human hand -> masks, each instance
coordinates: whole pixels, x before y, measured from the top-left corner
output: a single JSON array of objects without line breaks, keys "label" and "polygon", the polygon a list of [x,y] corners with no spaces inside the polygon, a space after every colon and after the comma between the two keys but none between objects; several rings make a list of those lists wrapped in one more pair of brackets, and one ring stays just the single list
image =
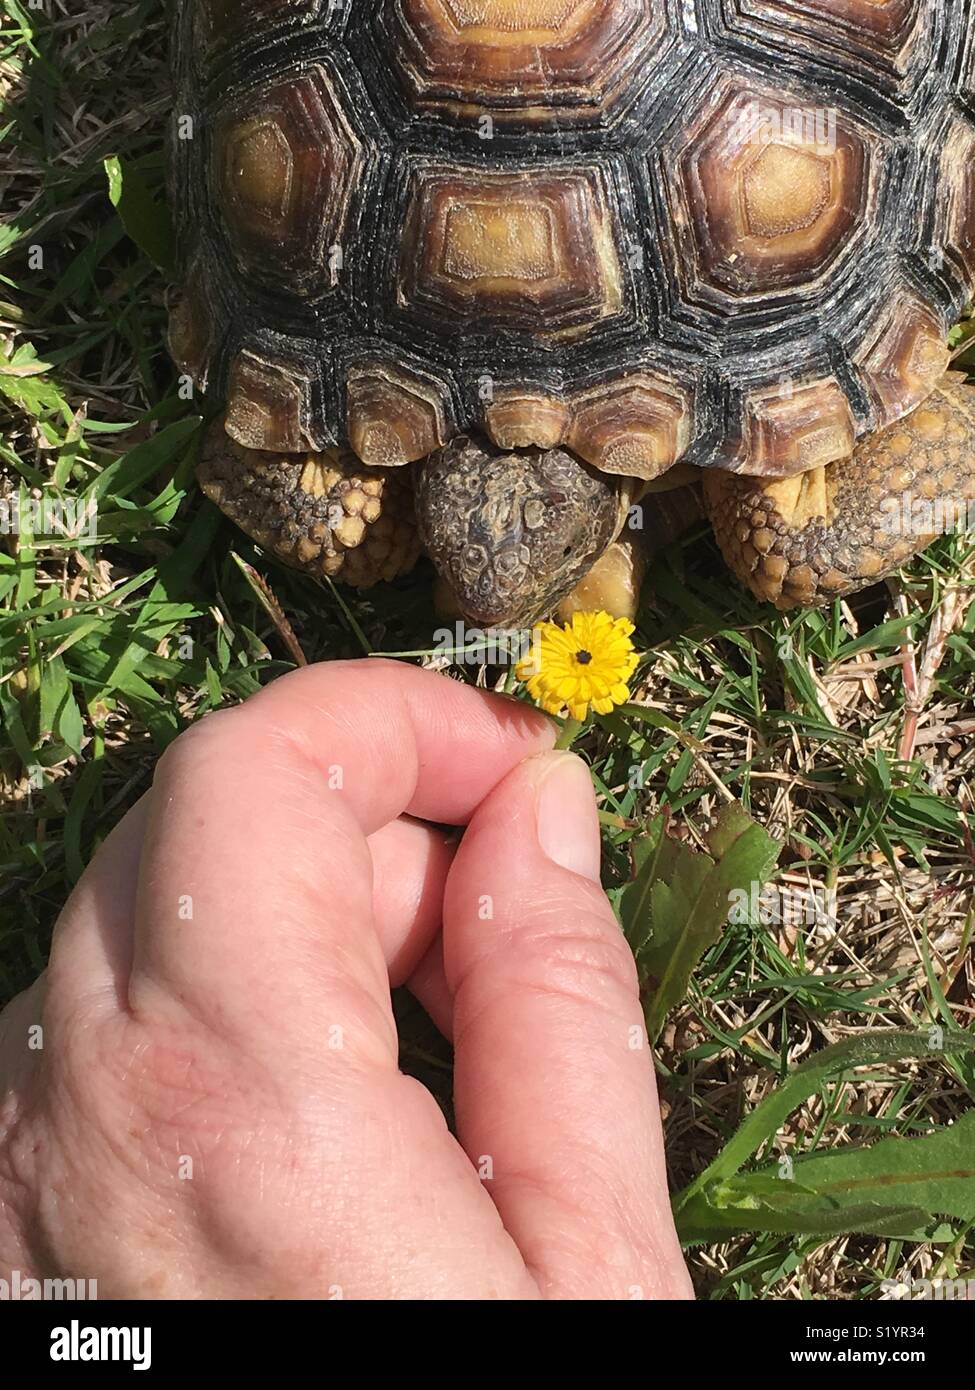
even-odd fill
[{"label": "human hand", "polygon": [[[368,661],[319,665],[282,678],[240,707],[208,716],[176,740],[159,762],[152,788],[102,845],[59,917],[48,971],[0,1016],[0,1276],[96,1278],[101,1298],[620,1298],[688,1296],[689,1284],[670,1216],[655,1091],[632,959],[599,883],[599,833],[589,773],[575,756],[551,752],[551,725],[527,707],[400,664]],[[427,1090],[399,1072],[389,984],[408,982],[455,1045],[456,1140]],[[458,850],[438,824],[469,825]]]}]

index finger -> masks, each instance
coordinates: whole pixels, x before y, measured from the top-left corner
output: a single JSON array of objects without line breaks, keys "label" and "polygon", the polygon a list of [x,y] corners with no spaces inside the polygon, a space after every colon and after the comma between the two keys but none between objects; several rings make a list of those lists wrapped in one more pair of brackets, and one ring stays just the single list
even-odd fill
[{"label": "index finger", "polygon": [[372,865],[366,837],[401,815],[463,825],[487,794],[521,759],[553,744],[551,723],[516,701],[482,692],[435,674],[391,661],[327,662],[283,677],[238,708],[206,717],[172,744],[157,766],[140,868],[130,1000],[149,981],[210,1017],[267,1024],[295,1011],[296,997],[308,1027],[318,1029],[339,995],[354,996],[385,1051],[393,1040],[387,974],[372,909]]}]

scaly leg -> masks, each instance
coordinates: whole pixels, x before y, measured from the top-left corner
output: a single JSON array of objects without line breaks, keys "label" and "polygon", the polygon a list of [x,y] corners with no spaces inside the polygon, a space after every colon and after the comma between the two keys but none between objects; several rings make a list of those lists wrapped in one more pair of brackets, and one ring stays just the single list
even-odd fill
[{"label": "scaly leg", "polygon": [[351,452],[336,450],[301,455],[277,454],[247,449],[230,440],[219,423],[210,428],[197,474],[204,493],[247,534],[287,565],[363,588],[411,570],[421,550],[413,507],[410,471],[402,468],[381,469],[365,467]]},{"label": "scaly leg", "polygon": [[948,374],[923,405],[902,420],[864,440],[850,458],[790,478],[775,480],[709,470],[704,481],[705,506],[724,557],[736,576],[761,599],[771,601],[780,609],[821,605],[880,580],[930,544],[939,535],[975,522],[975,393],[960,374]]}]

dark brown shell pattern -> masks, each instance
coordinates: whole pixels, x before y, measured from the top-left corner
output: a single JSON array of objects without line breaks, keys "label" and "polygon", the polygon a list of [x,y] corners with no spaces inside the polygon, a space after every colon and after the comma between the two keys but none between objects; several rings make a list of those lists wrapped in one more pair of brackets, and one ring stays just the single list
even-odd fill
[{"label": "dark brown shell pattern", "polygon": [[946,335],[975,282],[975,14],[968,0],[258,0],[186,0],[178,6],[170,183],[183,255],[182,290],[170,321],[173,354],[201,389],[226,402],[226,431],[246,447],[291,453],[347,444],[370,466],[406,465],[468,431],[485,430],[501,448],[564,445],[603,471],[653,479],[678,460],[763,475],[786,476],[846,455],[858,437],[903,415],[926,396],[947,365]]}]

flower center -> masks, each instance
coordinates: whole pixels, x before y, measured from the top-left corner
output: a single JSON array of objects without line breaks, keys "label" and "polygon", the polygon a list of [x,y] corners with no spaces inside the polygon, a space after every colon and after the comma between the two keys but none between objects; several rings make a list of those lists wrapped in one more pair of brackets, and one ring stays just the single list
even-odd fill
[{"label": "flower center", "polygon": [[583,665],[588,665],[592,660],[592,654],[586,650],[580,650],[575,655],[577,662]]}]

